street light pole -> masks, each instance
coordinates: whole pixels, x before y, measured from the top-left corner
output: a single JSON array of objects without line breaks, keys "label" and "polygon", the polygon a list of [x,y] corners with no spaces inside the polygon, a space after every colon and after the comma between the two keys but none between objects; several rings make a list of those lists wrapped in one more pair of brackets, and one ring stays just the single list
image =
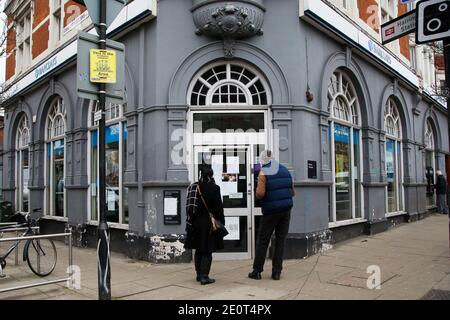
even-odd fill
[{"label": "street light pole", "polygon": [[[110,260],[110,248],[109,229],[106,218],[106,176],[105,153],[105,115],[106,93],[106,87],[105,83],[99,83],[99,110],[101,113],[101,118],[99,121],[98,133],[99,157],[99,200],[100,206],[99,211],[98,242],[97,246],[98,262],[98,274],[99,300],[111,300],[111,290],[110,279],[111,275]],[[106,23],[106,0],[100,0],[100,16],[98,29],[99,31],[99,50],[106,50],[106,32],[107,28]]]}]

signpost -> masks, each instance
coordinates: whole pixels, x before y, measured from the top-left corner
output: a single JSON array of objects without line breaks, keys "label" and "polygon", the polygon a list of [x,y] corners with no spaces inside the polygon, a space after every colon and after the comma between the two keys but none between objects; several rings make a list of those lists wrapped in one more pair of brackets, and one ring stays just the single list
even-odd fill
[{"label": "signpost", "polygon": [[[111,300],[111,286],[110,279],[111,275],[109,230],[106,217],[106,185],[105,142],[105,108],[107,96],[107,84],[117,84],[119,78],[118,69],[124,67],[124,60],[117,61],[118,54],[116,51],[108,49],[106,35],[107,27],[120,12],[124,5],[124,1],[118,0],[74,0],[77,2],[86,5],[90,16],[98,32],[98,41],[96,41],[98,48],[91,48],[87,51],[79,47],[77,62],[79,63],[78,69],[77,84],[84,88],[89,87],[88,82],[93,83],[98,85],[98,93],[90,92],[90,97],[94,99],[98,97],[99,112],[95,114],[95,118],[99,120],[98,136],[99,154],[99,219],[97,253],[98,257],[98,276],[99,300]],[[89,82],[87,79],[85,70],[79,71],[83,64],[87,59],[88,53],[90,57],[89,62]],[[86,98],[85,92],[81,91],[79,86],[78,90],[80,98]],[[116,98],[120,99],[120,95]]]},{"label": "signpost", "polygon": [[[450,54],[450,0],[427,0],[417,2],[417,22],[416,43],[420,44],[425,43],[443,40],[445,67],[445,76],[447,88],[447,111],[448,135],[450,138]],[[449,221],[449,245],[450,243],[450,219]],[[449,204],[450,200],[447,193],[447,204]],[[449,179],[449,172],[447,172],[447,179]],[[449,161],[448,156],[446,161]]]},{"label": "signpost", "polygon": [[381,28],[382,44],[384,45],[401,37],[416,31],[416,9],[405,14],[382,25]]}]

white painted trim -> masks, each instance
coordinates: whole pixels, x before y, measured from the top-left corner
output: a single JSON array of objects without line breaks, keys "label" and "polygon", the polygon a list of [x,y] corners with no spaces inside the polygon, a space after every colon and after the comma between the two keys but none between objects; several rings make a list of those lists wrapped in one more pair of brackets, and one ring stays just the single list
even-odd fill
[{"label": "white painted trim", "polygon": [[359,218],[357,219],[352,219],[343,221],[335,222],[330,222],[328,225],[328,226],[330,229],[332,228],[344,226],[360,223],[365,222],[369,221],[368,220],[363,218]]},{"label": "white painted trim", "polygon": [[50,220],[60,221],[63,222],[68,222],[68,217],[51,216],[47,215],[43,215],[41,219]]},{"label": "white painted trim", "polygon": [[385,217],[387,218],[397,216],[404,215],[408,213],[404,211],[399,211],[395,212],[385,213]]},{"label": "white painted trim", "polygon": [[[108,222],[108,227],[116,229],[129,230],[129,225],[125,224],[116,223]],[[99,224],[99,222],[97,221],[91,220],[87,222],[87,225],[94,226],[98,226]]]}]

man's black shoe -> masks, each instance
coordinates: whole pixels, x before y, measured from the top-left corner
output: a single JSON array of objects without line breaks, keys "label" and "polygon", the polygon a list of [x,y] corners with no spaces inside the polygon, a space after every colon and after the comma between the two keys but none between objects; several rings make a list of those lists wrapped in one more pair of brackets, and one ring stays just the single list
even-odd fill
[{"label": "man's black shoe", "polygon": [[275,280],[280,280],[281,274],[279,273],[272,273],[272,279]]},{"label": "man's black shoe", "polygon": [[199,282],[201,281],[201,277],[198,275],[197,274],[196,281]]},{"label": "man's black shoe", "polygon": [[215,282],[215,280],[210,278],[207,276],[208,277],[204,277],[200,278],[201,285],[206,285],[211,284]]},{"label": "man's black shoe", "polygon": [[250,278],[257,280],[261,280],[261,276],[260,272],[254,271],[253,271],[249,273],[248,276]]}]

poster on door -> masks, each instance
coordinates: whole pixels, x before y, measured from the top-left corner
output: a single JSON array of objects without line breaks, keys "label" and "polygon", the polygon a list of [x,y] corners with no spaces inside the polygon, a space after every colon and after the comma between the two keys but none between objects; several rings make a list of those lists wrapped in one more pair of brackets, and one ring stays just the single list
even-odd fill
[{"label": "poster on door", "polygon": [[224,236],[224,240],[240,240],[240,217],[226,217],[225,220],[225,226],[229,233],[225,238]]}]

